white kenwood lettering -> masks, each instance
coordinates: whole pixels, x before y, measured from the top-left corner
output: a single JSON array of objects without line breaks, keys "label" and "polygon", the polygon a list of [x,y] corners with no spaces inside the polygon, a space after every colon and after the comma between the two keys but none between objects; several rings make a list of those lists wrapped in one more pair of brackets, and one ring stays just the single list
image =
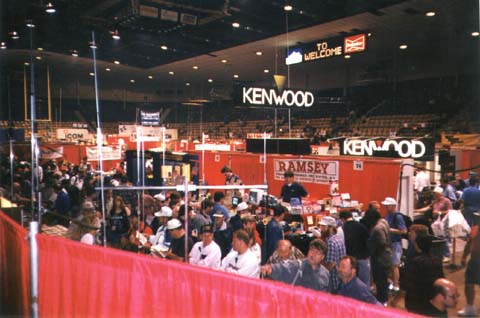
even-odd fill
[{"label": "white kenwood lettering", "polygon": [[244,104],[246,103],[254,105],[267,105],[284,106],[311,107],[314,103],[314,95],[310,92],[301,91],[285,90],[279,95],[275,89],[269,89],[250,87],[243,87],[242,92],[242,100]]},{"label": "white kenwood lettering", "polygon": [[424,156],[426,152],[426,146],[421,140],[385,140],[382,144],[378,144],[373,140],[352,140],[343,140],[343,155],[366,156],[373,156],[375,152],[387,152],[393,150],[402,158],[420,158]]}]

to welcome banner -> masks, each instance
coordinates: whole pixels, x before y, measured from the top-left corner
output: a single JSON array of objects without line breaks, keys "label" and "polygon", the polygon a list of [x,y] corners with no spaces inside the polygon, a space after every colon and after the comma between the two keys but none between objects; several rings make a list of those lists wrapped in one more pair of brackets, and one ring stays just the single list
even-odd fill
[{"label": "to welcome banner", "polygon": [[274,180],[284,180],[284,172],[291,171],[294,173],[296,182],[301,182],[323,184],[328,184],[331,179],[339,180],[339,161],[328,161],[308,159],[274,159]]}]

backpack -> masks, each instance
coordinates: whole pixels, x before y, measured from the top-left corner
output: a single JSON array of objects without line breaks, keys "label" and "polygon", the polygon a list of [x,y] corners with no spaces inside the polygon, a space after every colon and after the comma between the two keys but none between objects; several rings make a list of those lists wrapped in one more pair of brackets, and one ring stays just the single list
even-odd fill
[{"label": "backpack", "polygon": [[406,230],[407,232],[406,234],[402,234],[401,237],[408,240],[408,233],[410,228],[413,223],[412,218],[409,216],[399,212],[396,212],[394,218],[394,225],[397,226],[396,224],[397,220],[397,215],[400,215],[403,219],[406,226]]}]

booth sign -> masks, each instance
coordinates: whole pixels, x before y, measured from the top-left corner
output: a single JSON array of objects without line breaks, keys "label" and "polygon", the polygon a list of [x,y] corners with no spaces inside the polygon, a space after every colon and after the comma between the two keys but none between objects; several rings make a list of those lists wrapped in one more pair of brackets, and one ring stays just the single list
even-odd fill
[{"label": "booth sign", "polygon": [[413,138],[375,138],[371,139],[345,139],[340,142],[340,155],[359,156],[384,157],[395,158],[410,158],[421,161],[428,161],[433,160],[434,152],[434,140],[430,138],[415,139]]},{"label": "booth sign", "polygon": [[40,158],[43,159],[55,159],[63,157],[63,155],[64,151],[63,146],[55,147],[45,147],[45,146],[40,148]]},{"label": "booth sign", "polygon": [[71,129],[59,128],[61,129],[57,129],[57,139],[65,139],[78,141],[81,140],[86,140],[91,138],[91,137],[87,129]]},{"label": "booth sign", "polygon": [[287,171],[291,171],[294,173],[296,181],[301,182],[323,184],[329,184],[329,180],[339,180],[339,161],[329,161],[306,159],[274,159],[274,180],[284,180],[284,173]]},{"label": "booth sign", "polygon": [[[105,160],[120,160],[122,156],[121,147],[121,146],[116,145],[118,146],[106,146],[102,147],[102,159]],[[89,161],[95,161],[99,160],[98,148],[96,147],[87,147],[86,149],[88,162]]]}]

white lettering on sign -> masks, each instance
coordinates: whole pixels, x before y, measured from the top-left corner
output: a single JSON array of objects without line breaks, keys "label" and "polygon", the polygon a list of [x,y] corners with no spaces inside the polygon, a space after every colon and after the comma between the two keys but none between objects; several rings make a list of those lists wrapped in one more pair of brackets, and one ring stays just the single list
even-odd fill
[{"label": "white lettering on sign", "polygon": [[316,43],[317,49],[317,51],[312,51],[304,54],[304,60],[306,61],[310,61],[312,60],[328,58],[329,57],[342,55],[342,46],[332,47],[328,47],[328,43],[326,42]]},{"label": "white lettering on sign", "polygon": [[314,96],[311,92],[301,91],[284,90],[281,94],[278,94],[275,89],[268,89],[251,87],[249,88],[244,87],[242,97],[243,95],[243,104],[248,103],[254,105],[268,105],[285,106],[309,107],[314,104]]},{"label": "white lettering on sign", "polygon": [[284,175],[285,171],[290,171],[294,172],[296,181],[301,182],[324,184],[329,184],[329,182],[332,178],[338,181],[339,175],[339,165],[338,161],[325,161],[319,160],[297,159],[288,160],[276,159],[274,161],[274,180],[284,180]]},{"label": "white lettering on sign", "polygon": [[420,158],[424,156],[426,152],[426,146],[421,140],[388,140],[382,141],[376,140],[352,140],[343,140],[343,155],[373,156],[374,152],[387,152],[393,150],[398,153],[399,157],[404,158]]}]

